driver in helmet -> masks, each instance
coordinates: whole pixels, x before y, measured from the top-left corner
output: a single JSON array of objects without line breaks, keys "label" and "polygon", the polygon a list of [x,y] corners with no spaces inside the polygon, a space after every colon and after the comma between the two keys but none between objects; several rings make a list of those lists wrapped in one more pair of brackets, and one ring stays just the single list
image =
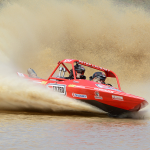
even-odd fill
[{"label": "driver in helmet", "polygon": [[104,73],[102,72],[96,72],[93,74],[94,75],[89,77],[91,81],[97,82],[103,84],[105,84],[111,86],[113,85],[109,84],[108,84],[105,83],[106,77]]},{"label": "driver in helmet", "polygon": [[106,77],[104,73],[102,72],[96,72],[92,75],[94,76],[90,76],[90,80],[96,82],[103,84],[105,84],[105,81]]},{"label": "driver in helmet", "polygon": [[[75,70],[75,74],[77,79],[86,79],[86,76],[84,76],[85,68],[82,66],[78,64],[77,64],[74,66]],[[69,78],[73,79],[73,72],[71,68]]]}]

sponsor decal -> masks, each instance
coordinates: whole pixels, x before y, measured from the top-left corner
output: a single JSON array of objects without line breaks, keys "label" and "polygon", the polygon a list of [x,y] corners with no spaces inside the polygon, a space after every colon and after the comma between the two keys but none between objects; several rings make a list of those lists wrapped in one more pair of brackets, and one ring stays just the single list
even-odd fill
[{"label": "sponsor decal", "polygon": [[95,91],[95,95],[98,96],[99,96],[99,92],[97,91]]},{"label": "sponsor decal", "polygon": [[78,88],[85,88],[85,86],[75,86]]},{"label": "sponsor decal", "polygon": [[42,81],[41,84],[47,84],[48,81]]},{"label": "sponsor decal", "polygon": [[72,96],[75,97],[83,98],[87,98],[87,95],[80,94],[72,93]]},{"label": "sponsor decal", "polygon": [[59,92],[61,94],[66,95],[66,85],[58,84],[49,83],[48,85],[47,83],[47,87],[50,87],[48,88],[52,87],[53,91]]},{"label": "sponsor decal", "polygon": [[124,101],[122,96],[120,96],[112,95],[112,99],[115,100]]},{"label": "sponsor decal", "polygon": [[69,85],[67,86],[69,87],[75,87],[76,85],[71,84]]},{"label": "sponsor decal", "polygon": [[95,99],[103,99],[103,97],[99,95],[99,92],[97,91],[95,91]]},{"label": "sponsor decal", "polygon": [[94,88],[94,90],[98,90],[103,92],[114,93],[114,91],[112,91],[104,89]]},{"label": "sponsor decal", "polygon": [[[96,84],[97,87],[106,89],[115,91],[122,92],[122,91],[113,87],[106,87],[100,84]],[[112,91],[112,93],[113,93],[113,92]]]},{"label": "sponsor decal", "polygon": [[24,74],[22,73],[17,72],[18,75],[22,77],[24,77]]},{"label": "sponsor decal", "polygon": [[32,81],[36,83],[40,83],[41,84],[40,80],[39,82],[37,81]]},{"label": "sponsor decal", "polygon": [[104,89],[108,89],[113,90],[115,91],[122,92],[121,90],[111,87],[109,87]]},{"label": "sponsor decal", "polygon": [[79,60],[79,63],[83,65],[87,66],[98,69],[106,71],[110,71],[109,70],[98,66],[93,65],[89,63],[84,62]]},{"label": "sponsor decal", "polygon": [[72,81],[75,83],[79,83],[79,81]]},{"label": "sponsor decal", "polygon": [[73,60],[71,59],[68,59],[64,60],[64,63],[71,62]]},{"label": "sponsor decal", "polygon": [[100,84],[96,84],[97,87],[101,88],[105,87],[104,86]]}]

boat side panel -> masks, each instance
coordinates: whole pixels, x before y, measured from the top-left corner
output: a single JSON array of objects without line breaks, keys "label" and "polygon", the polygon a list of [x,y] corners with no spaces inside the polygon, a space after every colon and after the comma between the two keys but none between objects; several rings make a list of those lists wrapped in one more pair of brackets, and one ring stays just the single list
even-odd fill
[{"label": "boat side panel", "polygon": [[[76,99],[81,99],[87,101],[91,100],[96,102],[98,105],[98,103],[105,104],[105,105],[113,107],[122,109],[127,111],[132,110],[137,106],[141,104],[142,101],[139,99],[138,99],[131,97],[124,96],[123,93],[118,94],[113,93],[109,90],[109,92],[105,92],[108,91],[108,90],[100,91],[87,88],[85,87],[87,86],[77,86],[74,84],[71,85],[66,87],[67,95],[68,97]],[[87,103],[89,103],[88,101]]]}]

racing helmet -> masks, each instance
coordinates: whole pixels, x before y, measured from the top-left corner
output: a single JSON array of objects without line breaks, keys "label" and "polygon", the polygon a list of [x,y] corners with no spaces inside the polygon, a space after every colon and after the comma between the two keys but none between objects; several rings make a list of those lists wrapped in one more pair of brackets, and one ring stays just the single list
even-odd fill
[{"label": "racing helmet", "polygon": [[85,68],[83,66],[76,64],[74,67],[76,72],[79,73],[81,73],[83,75],[85,71]]},{"label": "racing helmet", "polygon": [[106,77],[104,73],[102,72],[95,72],[92,77],[93,79],[97,77],[97,78],[101,78],[99,79],[105,81]]},{"label": "racing helmet", "polygon": [[[75,70],[76,73],[75,73],[77,77],[77,73],[81,73],[82,74],[81,77],[83,79],[87,78],[84,76],[85,68],[82,66],[77,64],[74,66]],[[73,78],[73,70],[71,68],[69,77],[72,78]]]}]

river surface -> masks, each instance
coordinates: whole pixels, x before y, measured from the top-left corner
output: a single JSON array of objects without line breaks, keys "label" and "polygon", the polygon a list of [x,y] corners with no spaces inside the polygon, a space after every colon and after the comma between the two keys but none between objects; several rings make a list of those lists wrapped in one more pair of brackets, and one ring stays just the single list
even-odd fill
[{"label": "river surface", "polygon": [[112,149],[116,150],[125,149],[123,150],[130,149],[134,149],[143,150],[150,149],[150,143],[149,145],[150,137],[150,120],[132,119],[116,119],[107,117],[105,114],[97,116],[97,115],[90,116],[82,115],[58,115],[52,114],[54,115],[49,114],[17,113],[0,113],[0,149],[20,150],[21,149],[67,149]]}]

